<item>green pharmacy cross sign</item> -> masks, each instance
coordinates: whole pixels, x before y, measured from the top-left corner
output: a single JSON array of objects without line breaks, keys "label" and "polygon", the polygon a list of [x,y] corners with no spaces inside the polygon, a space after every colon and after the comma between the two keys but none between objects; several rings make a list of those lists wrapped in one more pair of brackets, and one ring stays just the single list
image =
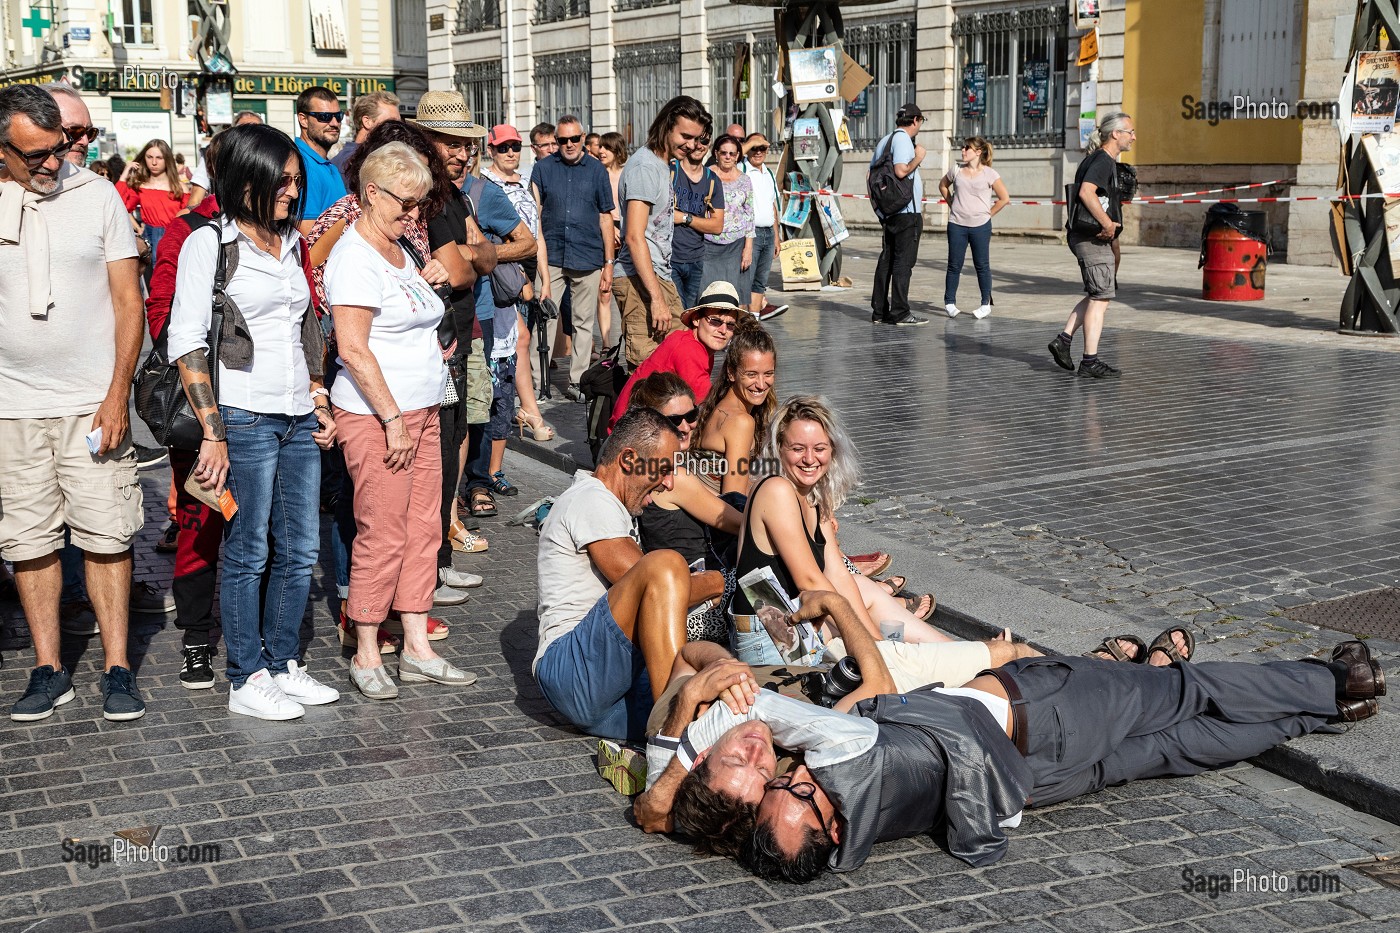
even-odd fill
[{"label": "green pharmacy cross sign", "polygon": [[42,37],[45,30],[51,25],[51,21],[43,17],[41,10],[37,7],[32,7],[30,13],[29,17],[21,20],[21,25],[29,30],[32,36],[36,38]]}]

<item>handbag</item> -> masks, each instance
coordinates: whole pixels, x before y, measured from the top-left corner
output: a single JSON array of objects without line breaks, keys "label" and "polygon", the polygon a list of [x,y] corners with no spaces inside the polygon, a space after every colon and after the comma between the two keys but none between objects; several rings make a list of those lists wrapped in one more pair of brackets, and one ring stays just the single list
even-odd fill
[{"label": "handbag", "polygon": [[[137,414],[147,426],[159,446],[198,452],[204,438],[204,426],[190,406],[180,377],[177,363],[168,359],[168,325],[154,342],[152,350],[135,374],[133,381],[134,404]],[[215,274],[210,328],[207,339],[210,380],[216,404],[218,397],[219,350],[223,322],[228,249],[237,249],[237,243],[221,243]]]},{"label": "handbag", "polygon": [[1072,182],[1065,185],[1065,196],[1067,211],[1067,215],[1065,228],[1067,232],[1087,236],[1096,236],[1102,232],[1102,226],[1093,217],[1084,206],[1078,195],[1077,185]]}]

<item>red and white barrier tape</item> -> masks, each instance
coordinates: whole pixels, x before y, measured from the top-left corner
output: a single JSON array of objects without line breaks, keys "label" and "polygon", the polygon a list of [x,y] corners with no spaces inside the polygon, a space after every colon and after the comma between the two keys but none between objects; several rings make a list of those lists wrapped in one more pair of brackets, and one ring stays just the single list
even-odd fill
[{"label": "red and white barrier tape", "polygon": [[1137,200],[1146,201],[1168,200],[1182,198],[1188,198],[1234,190],[1237,191],[1279,185],[1292,185],[1295,181],[1281,179],[1267,182],[1225,186],[1219,188],[1162,195],[1145,195]]},{"label": "red and white barrier tape", "polygon": [[[1176,197],[1168,199],[1136,199],[1128,204],[1148,204],[1159,205],[1235,203],[1284,203],[1313,201],[1362,200],[1376,198],[1400,199],[1400,192],[1377,193],[1355,195],[1329,195],[1307,196],[1205,199],[1188,197]],[[803,198],[820,195],[851,199],[869,200],[869,196],[864,194],[845,193],[822,189],[813,191],[783,191],[787,196]],[[1062,199],[1033,200],[1029,199],[1012,199],[1009,204],[1024,206],[1061,206],[1067,203]],[[921,204],[944,204],[949,203],[942,198],[923,198]]]}]

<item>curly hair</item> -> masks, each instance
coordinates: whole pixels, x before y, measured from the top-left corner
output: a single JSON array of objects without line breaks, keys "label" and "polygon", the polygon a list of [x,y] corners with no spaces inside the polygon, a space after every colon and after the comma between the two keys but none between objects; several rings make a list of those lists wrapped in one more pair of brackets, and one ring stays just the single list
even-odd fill
[{"label": "curly hair", "polygon": [[[777,359],[776,346],[771,336],[751,314],[741,314],[726,353],[724,366],[719,379],[714,382],[702,403],[695,436],[702,437],[711,416],[729,392],[736,386],[744,357],[753,353],[773,355],[776,371]],[[777,404],[775,392],[771,390],[764,402],[750,409],[755,424],[753,445],[749,457],[757,456]]]},{"label": "curly hair", "polygon": [[710,854],[733,858],[738,858],[754,828],[756,822],[757,806],[713,790],[708,786],[709,762],[705,759],[682,780],[673,799],[672,816],[675,827],[693,839],[698,854]]},{"label": "curly hair", "polygon": [[347,190],[358,195],[361,189],[359,176],[365,161],[376,149],[393,142],[404,143],[427,160],[427,166],[432,178],[432,183],[420,209],[420,219],[425,224],[439,213],[452,197],[460,197],[459,191],[448,177],[445,165],[436,147],[427,135],[416,126],[397,120],[389,120],[378,125],[351,156],[346,165],[346,178]]},{"label": "curly hair", "polygon": [[741,848],[737,858],[740,865],[764,880],[798,884],[806,884],[818,877],[827,864],[835,845],[827,834],[818,829],[809,827],[797,851],[790,855],[783,852],[772,829],[765,824],[758,824]]}]

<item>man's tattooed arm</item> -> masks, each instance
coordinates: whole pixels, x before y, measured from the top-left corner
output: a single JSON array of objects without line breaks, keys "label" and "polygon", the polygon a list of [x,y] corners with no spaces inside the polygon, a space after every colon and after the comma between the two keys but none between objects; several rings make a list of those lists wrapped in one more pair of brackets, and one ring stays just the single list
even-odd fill
[{"label": "man's tattooed arm", "polygon": [[211,382],[207,350],[199,349],[186,354],[177,361],[183,385],[191,407],[206,426],[205,436],[207,440],[224,441],[226,436],[225,428],[219,413]]}]

